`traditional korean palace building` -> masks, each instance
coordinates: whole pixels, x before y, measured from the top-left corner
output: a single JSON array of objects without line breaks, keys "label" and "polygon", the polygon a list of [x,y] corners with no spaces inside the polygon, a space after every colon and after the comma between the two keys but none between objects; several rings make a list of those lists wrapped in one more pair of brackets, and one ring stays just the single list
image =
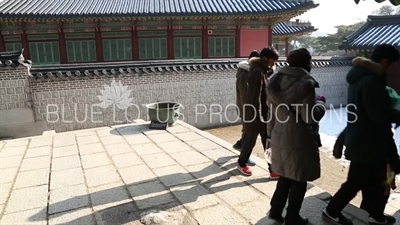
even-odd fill
[{"label": "traditional korean palace building", "polygon": [[292,22],[288,20],[318,6],[311,0],[193,0],[89,0],[3,0],[0,4],[0,52],[24,49],[24,57],[39,65],[50,64],[63,64],[97,62],[153,60],[227,58],[235,58],[246,57],[252,50],[275,44],[284,44],[287,54],[289,43],[294,37],[316,31],[309,23]]},{"label": "traditional korean palace building", "polygon": [[369,16],[365,24],[358,30],[344,39],[342,44],[339,47],[340,49],[349,51],[350,50],[360,51],[367,52],[371,52],[377,45],[384,44],[390,44],[394,46],[400,50],[400,15],[391,15],[389,16]]},{"label": "traditional korean palace building", "polygon": [[[392,15],[390,16],[369,16],[366,23],[358,30],[349,36],[344,39],[342,45],[338,48],[348,51],[358,51],[364,53],[364,55],[368,57],[371,53],[373,49],[377,46],[381,44],[390,44],[396,47],[400,52],[400,15]],[[387,81],[388,85],[394,88],[400,93],[400,59],[398,62],[393,64],[387,73]]]}]

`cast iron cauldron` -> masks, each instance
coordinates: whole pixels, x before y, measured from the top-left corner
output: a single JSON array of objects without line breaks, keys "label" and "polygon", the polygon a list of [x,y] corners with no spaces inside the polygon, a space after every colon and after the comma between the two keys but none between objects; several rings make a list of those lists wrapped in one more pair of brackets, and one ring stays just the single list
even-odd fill
[{"label": "cast iron cauldron", "polygon": [[159,102],[155,103],[151,103],[146,105],[147,111],[148,109],[148,114],[151,121],[155,121],[164,123],[167,122],[168,126],[172,126],[178,119],[180,115],[180,110],[182,106],[182,104],[174,102]]}]

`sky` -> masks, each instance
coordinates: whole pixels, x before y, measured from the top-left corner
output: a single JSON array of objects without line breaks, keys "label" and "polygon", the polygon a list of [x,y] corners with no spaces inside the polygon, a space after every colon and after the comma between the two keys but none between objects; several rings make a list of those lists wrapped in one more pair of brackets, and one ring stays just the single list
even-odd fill
[{"label": "sky", "polygon": [[314,32],[313,36],[317,35],[318,36],[323,33],[325,34],[336,33],[334,26],[341,25],[348,25],[356,23],[360,21],[366,21],[368,15],[370,15],[372,11],[379,8],[384,5],[391,5],[389,0],[382,3],[378,3],[373,0],[361,0],[358,5],[352,0],[314,0],[314,2],[320,4],[316,9],[312,9],[296,18],[302,20],[309,21],[315,28],[320,29],[316,32]]}]

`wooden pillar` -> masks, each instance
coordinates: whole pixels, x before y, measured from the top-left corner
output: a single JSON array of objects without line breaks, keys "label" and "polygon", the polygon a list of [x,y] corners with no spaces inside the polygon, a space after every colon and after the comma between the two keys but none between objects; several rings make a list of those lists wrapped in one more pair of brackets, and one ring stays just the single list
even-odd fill
[{"label": "wooden pillar", "polygon": [[268,35],[268,41],[267,45],[272,47],[272,25],[270,25],[268,26],[268,30],[267,33],[268,31],[267,37]]},{"label": "wooden pillar", "polygon": [[274,46],[277,51],[279,52],[279,44],[275,44],[275,46]]},{"label": "wooden pillar", "polygon": [[95,36],[96,50],[97,62],[104,62],[104,56],[103,51],[102,38],[100,28],[97,28],[95,32]]},{"label": "wooden pillar", "polygon": [[63,23],[61,23],[59,37],[59,42],[60,58],[60,62],[61,64],[65,64],[68,63],[67,53],[66,44],[65,34],[63,30]]},{"label": "wooden pillar", "polygon": [[168,59],[173,60],[174,58],[174,38],[172,26],[170,25],[167,31],[167,44],[168,42],[167,51]]},{"label": "wooden pillar", "polygon": [[29,46],[28,35],[26,33],[26,24],[23,22],[21,22],[22,31],[21,36],[21,40],[22,48],[24,49],[23,54],[24,58],[27,59],[31,59],[30,50]]},{"label": "wooden pillar", "polygon": [[134,61],[138,61],[139,59],[139,47],[138,34],[136,28],[136,26],[133,26],[131,32],[131,45],[132,57]]},{"label": "wooden pillar", "polygon": [[206,26],[204,26],[202,30],[202,58],[205,59],[209,58],[208,51],[208,31]]},{"label": "wooden pillar", "polygon": [[285,41],[285,56],[287,57],[288,56],[290,51],[290,47],[288,38],[286,38]]},{"label": "wooden pillar", "polygon": [[240,58],[241,57],[240,46],[241,40],[240,42],[241,36],[240,30],[239,26],[236,26],[236,31],[235,46],[235,56],[236,58]]},{"label": "wooden pillar", "polygon": [[26,36],[28,36],[24,31],[21,35],[21,38],[22,46],[24,49],[23,55],[25,59],[31,59],[29,44],[28,37]]},{"label": "wooden pillar", "polygon": [[6,50],[4,37],[0,32],[0,52],[5,52]]}]

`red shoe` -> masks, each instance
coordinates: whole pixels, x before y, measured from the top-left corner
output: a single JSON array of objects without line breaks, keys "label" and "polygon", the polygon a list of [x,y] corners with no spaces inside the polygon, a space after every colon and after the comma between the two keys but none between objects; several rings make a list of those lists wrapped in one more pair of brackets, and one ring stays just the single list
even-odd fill
[{"label": "red shoe", "polygon": [[247,176],[251,176],[252,175],[252,171],[248,165],[242,167],[239,165],[238,164],[237,168],[241,173]]},{"label": "red shoe", "polygon": [[279,179],[280,175],[279,175],[275,173],[271,172],[270,175],[270,179],[274,179],[275,181],[275,179]]}]

